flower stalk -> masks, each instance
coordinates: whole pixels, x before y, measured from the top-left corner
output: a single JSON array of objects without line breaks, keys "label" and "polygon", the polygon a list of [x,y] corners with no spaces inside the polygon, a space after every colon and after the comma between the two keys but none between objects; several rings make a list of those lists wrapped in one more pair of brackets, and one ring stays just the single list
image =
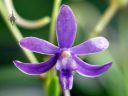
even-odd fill
[{"label": "flower stalk", "polygon": [[70,93],[70,91],[69,90],[65,90],[64,92],[64,96],[71,96]]},{"label": "flower stalk", "polygon": [[119,8],[119,5],[117,1],[115,0],[110,0],[110,4],[106,11],[105,12],[102,16],[100,20],[98,21],[91,34],[90,33],[90,37],[95,37],[99,35],[99,33],[100,35],[103,30],[107,25],[110,21]]},{"label": "flower stalk", "polygon": [[49,37],[50,35],[49,40],[51,43],[54,43],[55,39],[55,31],[56,23],[56,19],[60,5],[62,0],[54,0],[54,4],[52,14],[50,28],[50,34]]},{"label": "flower stalk", "polygon": [[[49,42],[51,42],[54,43],[55,40],[55,28],[56,28],[56,19],[58,14],[58,11],[61,4],[61,3],[62,0],[54,0],[54,4],[53,4],[53,10],[52,9],[51,24],[50,24],[50,35],[49,35]],[[50,90],[48,90],[48,86],[51,86],[49,85],[52,80],[53,79],[56,77],[56,70],[55,69],[51,69],[50,71],[49,70],[46,77],[46,82],[45,81],[46,91],[47,93],[46,94],[49,96],[48,91],[50,91]],[[56,85],[54,85],[60,88],[60,86],[58,86],[58,84],[57,83],[60,83],[58,82],[56,83]],[[60,90],[59,90],[60,91]],[[60,93],[60,92],[59,93]]]}]

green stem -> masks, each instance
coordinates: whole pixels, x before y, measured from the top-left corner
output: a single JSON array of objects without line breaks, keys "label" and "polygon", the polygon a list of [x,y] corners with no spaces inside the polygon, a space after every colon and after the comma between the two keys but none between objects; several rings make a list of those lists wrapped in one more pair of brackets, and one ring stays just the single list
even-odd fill
[{"label": "green stem", "polygon": [[115,0],[109,0],[111,1],[109,6],[105,13],[104,13],[99,21],[94,28],[93,32],[91,33],[90,37],[94,37],[99,35],[107,25],[110,21],[114,15],[117,11],[119,7],[119,5],[117,1]]},{"label": "green stem", "polygon": [[[62,0],[54,0],[54,2],[52,14],[51,21],[50,30],[50,34],[49,41],[52,43],[54,43],[55,39],[55,34],[56,20],[59,8]],[[54,68],[50,70],[47,74],[47,76],[45,82],[45,88],[47,89],[45,89],[47,93],[45,94],[48,96],[52,96],[48,93],[51,91],[49,88],[49,86],[51,86],[52,79],[53,80],[56,76],[56,72]],[[54,87],[57,86],[55,87],[59,88],[59,81],[56,81],[56,82],[54,86]],[[58,90],[54,88],[52,91]],[[59,90],[58,95],[60,92]]]},{"label": "green stem", "polygon": [[[54,43],[55,38],[55,34],[56,20],[57,16],[61,2],[63,0],[54,0],[54,3],[53,8],[51,21],[50,30],[50,34],[49,41],[53,43]],[[53,69],[49,71],[47,75],[48,75],[48,78],[54,77],[55,74],[56,76],[56,71]],[[48,81],[49,81],[49,80],[48,79]]]},{"label": "green stem", "polygon": [[15,9],[13,5],[13,0],[4,0],[5,6],[6,7],[8,12],[11,12],[13,9],[14,16],[15,14],[18,19],[16,20],[16,24],[22,27],[32,29],[39,28],[44,26],[48,24],[49,22],[50,24],[50,17],[48,16],[46,16],[40,19],[36,20],[31,20],[25,19],[20,16]]},{"label": "green stem", "polygon": [[[8,19],[8,14],[3,2],[1,1],[3,0],[0,0],[0,7],[1,15],[3,18],[6,24],[10,30],[10,31],[16,40],[18,44],[18,41],[22,39],[23,37],[19,30],[16,26],[17,25],[14,25],[12,26]],[[29,61],[33,63],[37,63],[38,62],[34,55],[35,54],[33,54],[30,52],[24,49],[22,49],[25,54],[29,60]]]},{"label": "green stem", "polygon": [[55,31],[56,23],[56,19],[60,5],[62,0],[54,0],[54,4],[53,8],[51,21],[50,30],[50,34],[49,41],[52,43],[54,43],[55,39]]}]

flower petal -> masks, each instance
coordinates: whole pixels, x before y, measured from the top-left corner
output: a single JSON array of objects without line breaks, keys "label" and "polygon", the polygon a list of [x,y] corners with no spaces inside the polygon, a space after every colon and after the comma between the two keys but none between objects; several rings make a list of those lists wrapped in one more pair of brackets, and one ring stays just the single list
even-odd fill
[{"label": "flower petal", "polygon": [[76,33],[76,22],[75,17],[71,9],[68,5],[62,5],[60,9],[60,11],[58,15],[56,28],[58,41],[60,47],[63,48],[67,48],[71,47],[74,41]]},{"label": "flower petal", "polygon": [[112,63],[113,62],[106,63],[108,64],[100,65],[91,65],[83,61],[77,57],[74,57],[75,62],[76,60],[77,66],[77,72],[82,75],[88,77],[96,77],[102,75],[104,73],[111,67]]},{"label": "flower petal", "polygon": [[66,76],[60,73],[59,76],[60,83],[63,90],[71,90],[73,85],[73,75],[68,76],[70,75]]},{"label": "flower petal", "polygon": [[52,44],[47,41],[34,37],[25,37],[27,38],[22,38],[24,39],[20,40],[20,42],[19,42],[21,47],[25,48],[33,52],[44,54],[53,54],[57,53],[59,48]]},{"label": "flower petal", "polygon": [[19,61],[16,60],[13,62],[18,69],[24,73],[30,75],[38,75],[47,71],[55,65],[58,58],[57,54],[56,56],[54,56],[50,59],[47,61],[36,64],[27,63],[23,63]]},{"label": "flower petal", "polygon": [[72,48],[71,49],[72,53],[81,55],[85,54],[86,55],[98,52],[102,51],[108,48],[109,44],[108,40],[106,38],[102,37],[95,37],[97,38],[93,38],[82,43]]}]

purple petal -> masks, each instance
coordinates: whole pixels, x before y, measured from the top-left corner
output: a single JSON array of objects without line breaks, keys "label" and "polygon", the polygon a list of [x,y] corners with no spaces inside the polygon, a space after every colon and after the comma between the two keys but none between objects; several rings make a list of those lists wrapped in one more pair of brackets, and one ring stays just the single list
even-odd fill
[{"label": "purple petal", "polygon": [[71,90],[73,85],[73,75],[67,76],[64,75],[60,73],[59,78],[61,86],[63,90]]},{"label": "purple petal", "polygon": [[91,65],[83,61],[77,57],[74,57],[75,62],[76,60],[77,66],[77,72],[82,75],[88,77],[96,77],[101,75],[107,71],[112,65],[112,62],[106,63],[108,64],[100,65]]},{"label": "purple petal", "polygon": [[70,48],[72,45],[74,41],[76,33],[76,22],[75,17],[71,9],[68,5],[62,5],[60,9],[59,15],[58,15],[56,28],[58,41],[60,47],[63,48]]},{"label": "purple petal", "polygon": [[33,52],[44,54],[53,54],[57,53],[59,48],[52,44],[47,41],[34,37],[25,37],[27,38],[22,38],[24,39],[20,40],[20,46],[29,50]]},{"label": "purple petal", "polygon": [[108,48],[109,44],[108,40],[106,38],[102,37],[95,37],[97,38],[93,38],[82,43],[72,48],[71,49],[72,53],[82,55],[82,54],[86,54],[86,55],[98,52],[103,51]]},{"label": "purple petal", "polygon": [[36,64],[27,63],[23,63],[19,61],[17,61],[17,60],[13,62],[18,69],[24,73],[30,75],[38,75],[47,71],[53,67],[55,65],[58,58],[58,56],[53,56],[52,58],[47,61]]}]

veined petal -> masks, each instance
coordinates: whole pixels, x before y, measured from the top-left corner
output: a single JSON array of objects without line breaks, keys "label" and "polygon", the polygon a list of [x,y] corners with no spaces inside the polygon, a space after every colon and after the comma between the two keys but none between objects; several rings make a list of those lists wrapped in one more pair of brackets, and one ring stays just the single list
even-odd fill
[{"label": "veined petal", "polygon": [[73,85],[73,75],[68,76],[70,75],[66,76],[60,73],[59,78],[61,86],[63,90],[71,90]]},{"label": "veined petal", "polygon": [[27,38],[23,38],[22,41],[21,39],[19,43],[21,47],[25,48],[33,52],[44,54],[54,54],[58,52],[59,50],[57,49],[60,49],[56,46],[45,40],[40,39],[35,37],[25,37]]},{"label": "veined petal", "polygon": [[101,75],[107,71],[112,65],[112,62],[106,63],[108,64],[100,65],[91,65],[83,61],[77,57],[74,57],[75,62],[76,60],[77,66],[77,72],[82,75],[88,77],[96,77]]},{"label": "veined petal", "polygon": [[30,75],[38,75],[43,73],[47,71],[53,67],[55,65],[58,58],[57,54],[56,56],[54,56],[47,61],[36,64],[28,63],[23,63],[19,61],[17,61],[17,60],[13,62],[18,69],[24,73]]},{"label": "veined petal", "polygon": [[74,48],[71,48],[72,53],[82,55],[86,54],[84,55],[92,54],[98,52],[103,51],[107,49],[109,45],[109,43],[107,39],[103,37],[95,37],[97,38],[93,38],[86,41],[78,45],[73,47]]},{"label": "veined petal", "polygon": [[56,27],[58,42],[60,47],[63,48],[70,48],[72,45],[74,41],[76,33],[76,22],[75,17],[71,9],[68,5],[62,5],[59,12],[57,19],[57,23]]}]

